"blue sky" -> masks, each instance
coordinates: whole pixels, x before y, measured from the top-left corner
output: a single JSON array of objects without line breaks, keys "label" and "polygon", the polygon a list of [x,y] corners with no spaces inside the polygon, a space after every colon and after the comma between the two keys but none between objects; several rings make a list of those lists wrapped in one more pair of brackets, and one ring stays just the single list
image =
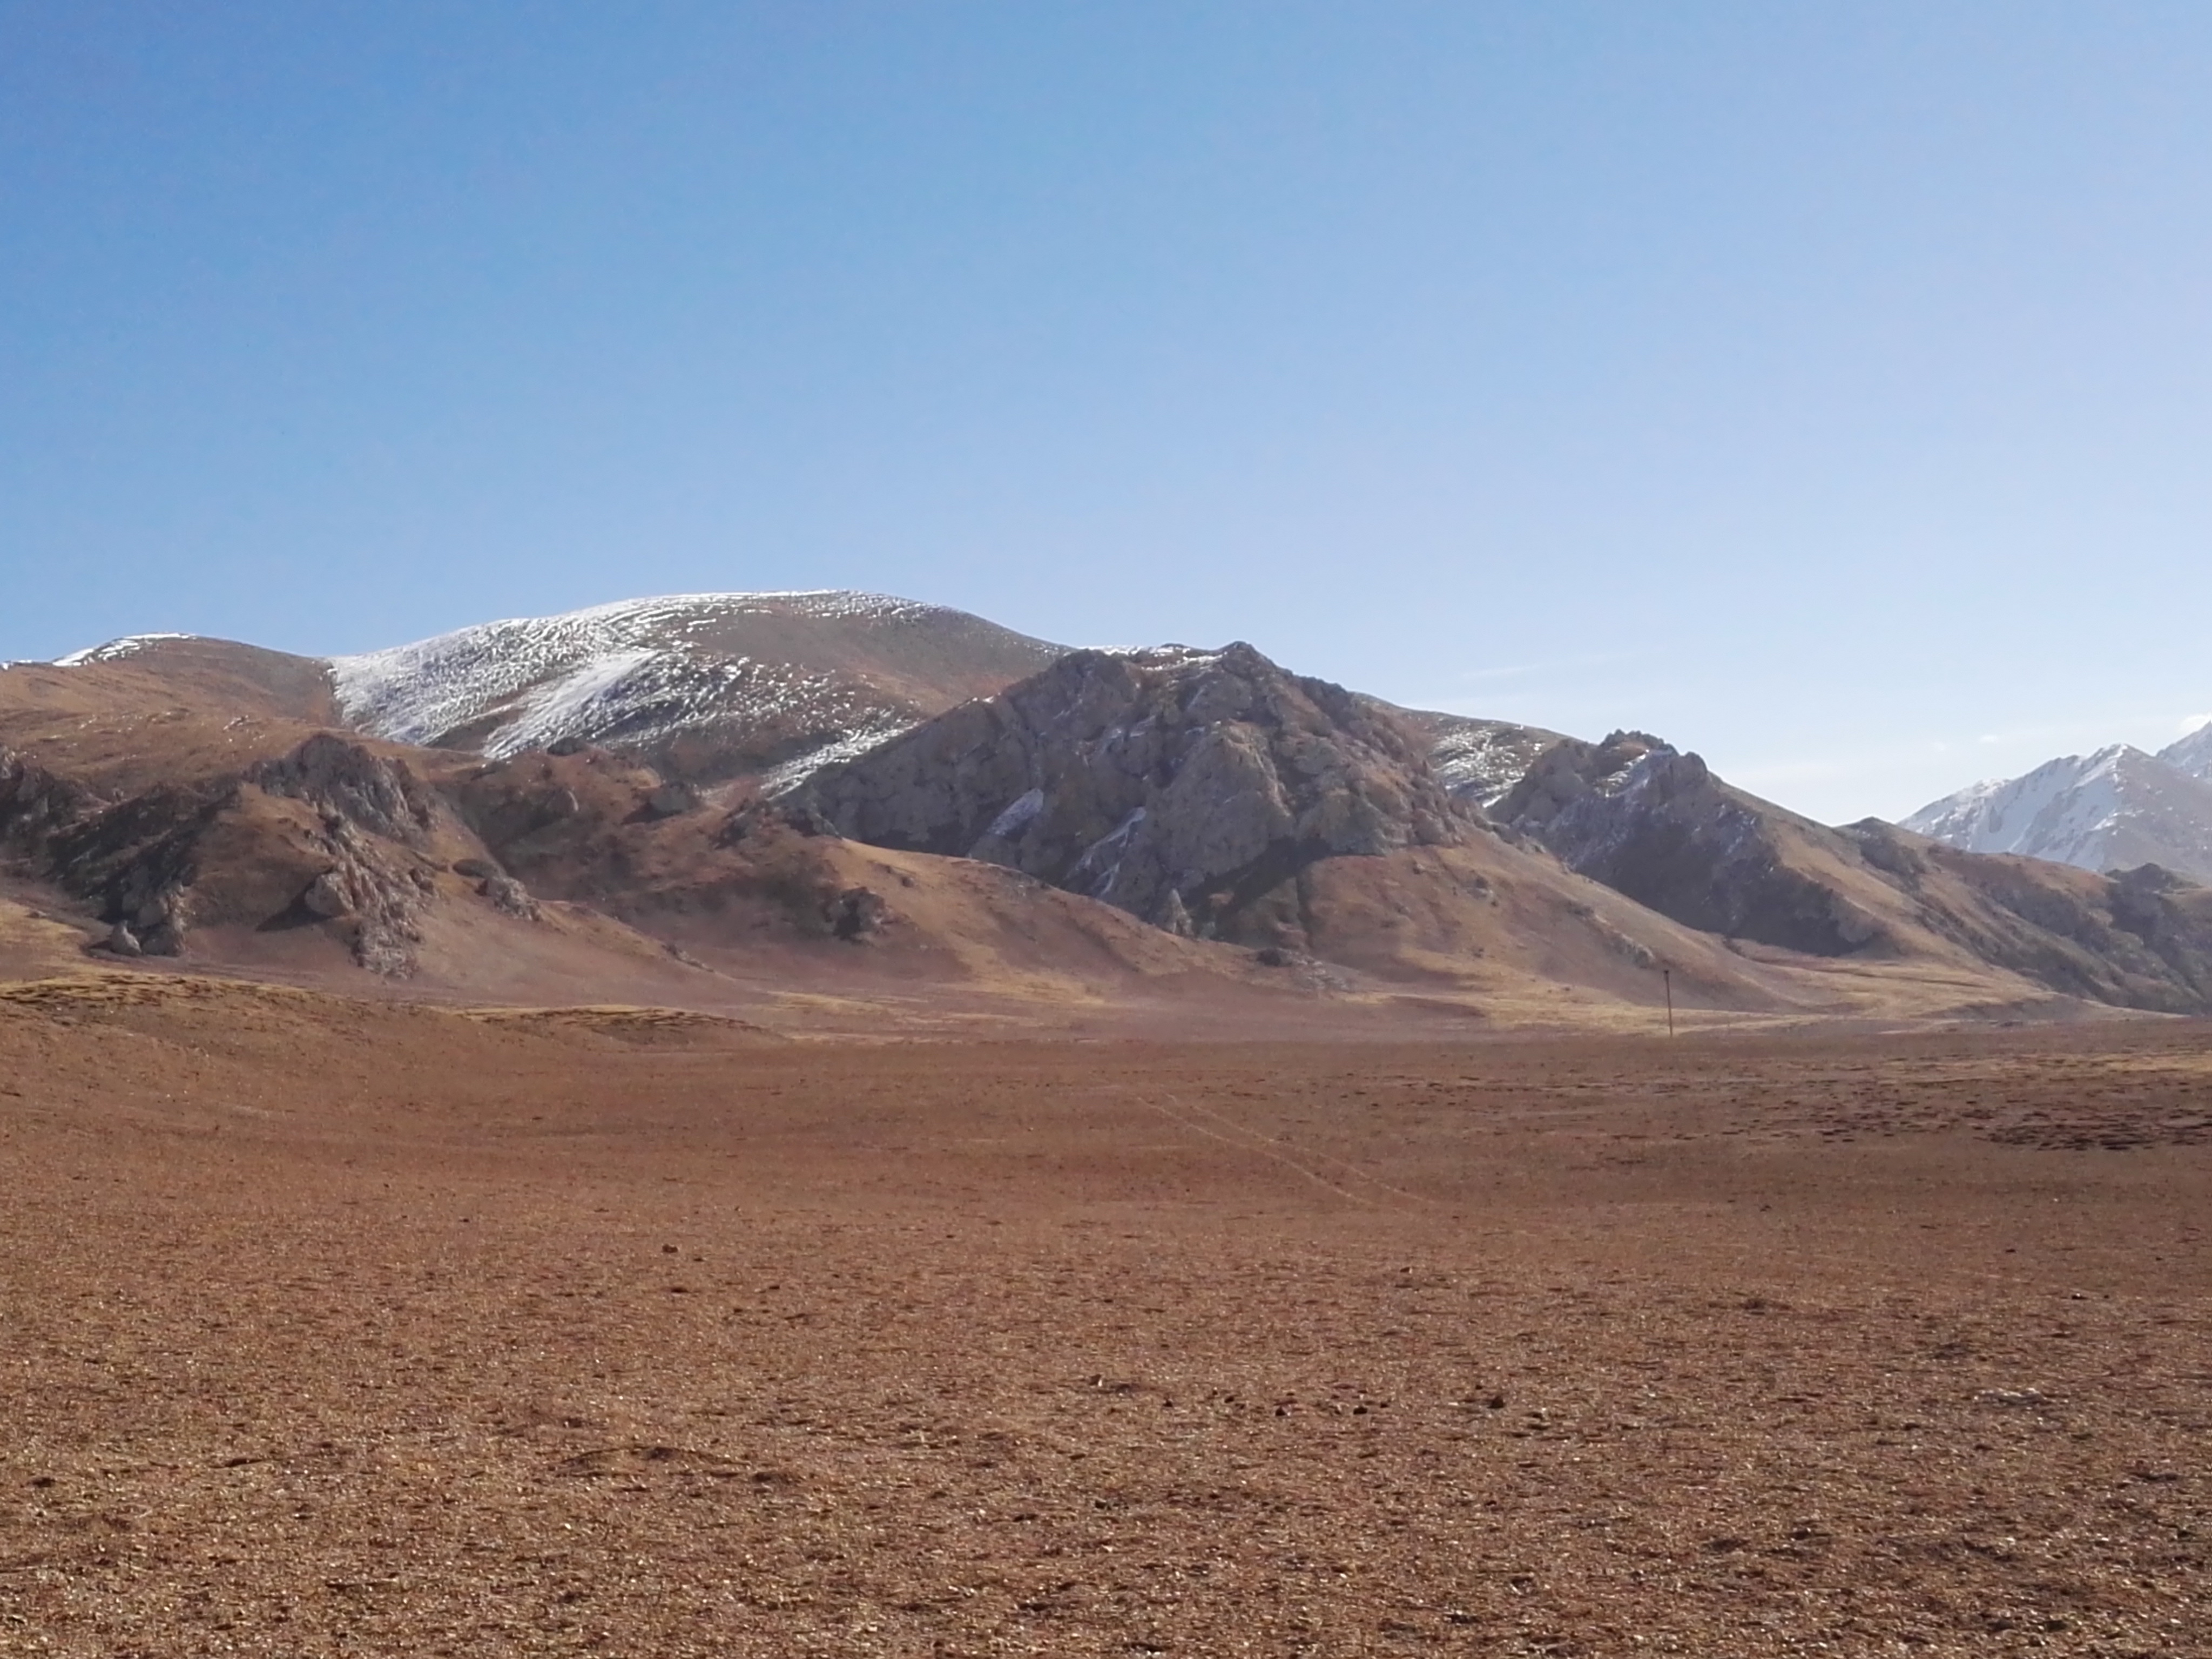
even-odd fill
[{"label": "blue sky", "polygon": [[1073,643],[1249,639],[1292,666],[1405,701],[1601,733],[1618,725],[1656,730],[1761,793],[1829,820],[1903,812],[1950,787],[2108,740],[2166,743],[2212,702],[2212,9],[2192,3],[1017,3],[163,4],[0,0],[0,657],[46,657],[123,632],[175,629],[328,653],[641,593],[752,587],[864,586],[948,603]]}]

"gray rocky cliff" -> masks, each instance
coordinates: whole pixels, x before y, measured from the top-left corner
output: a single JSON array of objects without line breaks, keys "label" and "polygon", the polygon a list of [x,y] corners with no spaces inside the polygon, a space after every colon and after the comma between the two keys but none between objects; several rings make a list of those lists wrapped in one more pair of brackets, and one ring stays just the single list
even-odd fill
[{"label": "gray rocky cliff", "polygon": [[1230,916],[1321,859],[1456,843],[1483,827],[1480,811],[1454,800],[1430,769],[1423,738],[1373,703],[1324,682],[1291,676],[1247,644],[1215,652],[1075,653],[998,695],[964,704],[858,757],[814,774],[794,799],[842,836],[881,846],[986,860],[1107,902],[1173,931],[1213,934]]}]

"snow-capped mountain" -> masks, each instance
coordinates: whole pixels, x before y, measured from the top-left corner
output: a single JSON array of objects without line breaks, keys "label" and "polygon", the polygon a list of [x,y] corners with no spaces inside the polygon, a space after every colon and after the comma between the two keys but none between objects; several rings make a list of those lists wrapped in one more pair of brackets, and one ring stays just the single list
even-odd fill
[{"label": "snow-capped mountain", "polygon": [[2159,752],[2158,758],[2203,781],[2212,783],[2212,720],[2208,720],[2193,732]]},{"label": "snow-capped mountain", "polygon": [[2152,862],[2200,880],[2212,881],[2212,728],[2206,728],[2154,756],[2126,744],[2051,761],[2020,778],[1981,783],[1933,803],[1902,821],[1903,827],[1967,851],[2023,854],[2106,872]]},{"label": "snow-capped mountain", "polygon": [[[568,740],[600,744],[639,757],[670,775],[702,783],[757,774],[772,790],[792,787],[817,767],[857,755],[969,698],[991,695],[1065,655],[1066,649],[952,609],[872,593],[830,591],[689,595],[629,600],[555,616],[489,622],[407,645],[324,660],[191,636],[155,633],[128,636],[70,653],[52,665],[173,675],[216,672],[283,692],[280,713],[313,723],[337,723],[388,740],[476,752],[495,761]],[[1438,778],[1455,798],[1482,806],[1499,799],[1560,734],[1520,725],[1376,704],[1427,738]],[[1183,646],[1127,647],[1115,653],[1139,664],[1196,663],[1220,654]]]},{"label": "snow-capped mountain", "polygon": [[644,752],[676,770],[703,777],[828,757],[879,741],[970,696],[985,695],[1057,658],[1062,649],[953,610],[873,594],[830,591],[691,595],[622,602],[559,616],[497,622],[330,663],[340,710],[356,727],[396,741],[476,750],[496,759],[569,738]]}]

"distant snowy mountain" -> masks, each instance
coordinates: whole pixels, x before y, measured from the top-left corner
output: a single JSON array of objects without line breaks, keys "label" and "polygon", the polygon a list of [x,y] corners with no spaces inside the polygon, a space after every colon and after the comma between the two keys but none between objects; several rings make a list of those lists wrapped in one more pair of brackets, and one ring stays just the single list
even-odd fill
[{"label": "distant snowy mountain", "polygon": [[2116,744],[2088,755],[2057,759],[2018,779],[1981,783],[1933,803],[1902,821],[1903,827],[1966,851],[2023,854],[2105,872],[2152,863],[2212,883],[2212,728],[2206,729],[2154,756],[2130,745]]},{"label": "distant snowy mountain", "polygon": [[690,595],[623,602],[549,617],[497,621],[402,647],[331,660],[340,711],[356,727],[396,741],[477,750],[495,759],[567,738],[623,747],[677,773],[706,779],[817,761],[865,748],[971,696],[986,695],[1058,658],[1063,649],[957,611],[873,594],[826,591]]},{"label": "distant snowy mountain", "polygon": [[2212,782],[2212,720],[2209,720],[2192,733],[2159,752],[2158,758],[2203,781]]}]

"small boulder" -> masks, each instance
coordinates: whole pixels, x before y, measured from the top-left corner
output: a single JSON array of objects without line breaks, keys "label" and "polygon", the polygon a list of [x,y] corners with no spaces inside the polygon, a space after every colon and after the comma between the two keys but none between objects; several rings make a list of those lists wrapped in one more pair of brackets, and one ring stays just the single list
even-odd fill
[{"label": "small boulder", "polygon": [[331,920],[347,914],[352,908],[339,874],[335,871],[326,871],[310,883],[301,896],[301,904],[312,915],[323,920]]},{"label": "small boulder", "polygon": [[495,874],[485,878],[479,886],[479,893],[503,913],[526,921],[538,921],[541,914],[539,906],[520,883],[507,877]]},{"label": "small boulder", "polygon": [[143,945],[126,921],[118,921],[112,927],[106,941],[106,949],[119,957],[136,958],[143,955]]},{"label": "small boulder", "polygon": [[891,918],[889,906],[880,896],[861,886],[845,890],[826,908],[833,934],[838,939],[856,943],[881,931]]},{"label": "small boulder", "polygon": [[647,797],[647,808],[651,816],[659,818],[672,817],[696,811],[702,803],[697,791],[688,784],[681,782],[665,782],[653,789]]}]

